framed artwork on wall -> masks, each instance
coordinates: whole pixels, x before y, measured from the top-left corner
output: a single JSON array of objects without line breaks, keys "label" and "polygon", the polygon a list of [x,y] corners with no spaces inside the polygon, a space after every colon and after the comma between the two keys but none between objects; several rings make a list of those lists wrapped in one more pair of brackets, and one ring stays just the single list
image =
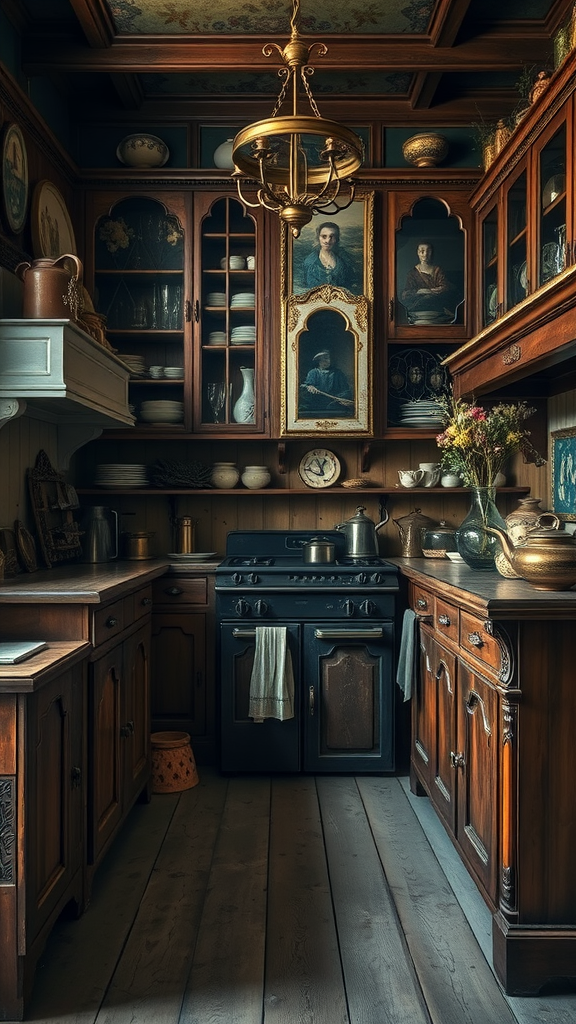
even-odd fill
[{"label": "framed artwork on wall", "polygon": [[374,193],[367,193],[357,197],[347,209],[326,215],[317,215],[303,228],[297,240],[285,229],[284,234],[283,295],[293,294],[302,295],[314,288],[328,285],[345,289],[355,295],[366,295],[371,301],[373,296],[373,215]]},{"label": "framed artwork on wall", "polygon": [[576,522],[576,426],[557,430],[551,433],[551,510],[565,521]]},{"label": "framed artwork on wall", "polygon": [[462,323],[464,314],[465,236],[457,217],[451,216],[443,203],[436,199],[424,197],[414,205],[411,215],[404,217],[395,235],[395,291],[396,323],[420,329],[424,326],[434,327]]},{"label": "framed artwork on wall", "polygon": [[286,303],[286,326],[281,368],[281,434],[307,436],[337,434],[341,436],[372,436],[371,339],[370,305],[365,295],[355,296],[344,289],[326,285],[306,292],[302,295],[290,295]]},{"label": "framed artwork on wall", "polygon": [[27,153],[23,136],[17,124],[10,124],[4,134],[2,152],[2,194],[4,211],[8,223],[12,231],[16,234],[21,232],[25,224],[27,215],[29,186]]}]

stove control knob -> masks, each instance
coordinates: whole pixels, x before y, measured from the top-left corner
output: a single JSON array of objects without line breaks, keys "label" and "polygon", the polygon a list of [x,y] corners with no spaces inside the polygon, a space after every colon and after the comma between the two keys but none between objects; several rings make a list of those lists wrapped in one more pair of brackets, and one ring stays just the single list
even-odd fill
[{"label": "stove control knob", "polygon": [[368,578],[366,574],[367,573],[361,573],[357,574],[355,580],[357,583],[362,585],[367,583]]},{"label": "stove control knob", "polygon": [[233,583],[233,584],[238,585],[242,582],[242,575],[236,572],[234,574],[233,572],[231,579]]},{"label": "stove control knob", "polygon": [[235,610],[236,614],[240,617],[246,617],[250,615],[251,611],[250,605],[244,599],[240,599],[235,606]]},{"label": "stove control knob", "polygon": [[257,574],[256,573],[250,572],[247,578],[247,582],[250,584],[256,584],[259,582],[259,578]]},{"label": "stove control knob", "polygon": [[380,573],[376,572],[371,575],[370,580],[371,583],[379,585],[383,582],[383,575]]},{"label": "stove control knob", "polygon": [[360,613],[366,616],[371,616],[375,614],[376,608],[375,603],[369,600],[364,600],[360,605]]},{"label": "stove control knob", "polygon": [[268,611],[268,606],[266,602],[260,599],[258,599],[255,603],[254,607],[256,616],[263,617],[267,615]]},{"label": "stove control knob", "polygon": [[343,604],[342,609],[346,617],[353,617],[355,610],[355,606],[354,602],[350,600],[346,600]]}]

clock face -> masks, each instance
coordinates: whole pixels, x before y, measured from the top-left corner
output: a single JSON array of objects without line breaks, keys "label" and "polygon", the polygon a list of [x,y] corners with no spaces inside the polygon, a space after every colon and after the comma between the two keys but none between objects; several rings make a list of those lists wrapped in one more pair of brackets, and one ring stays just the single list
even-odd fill
[{"label": "clock face", "polygon": [[304,483],[308,486],[316,488],[328,487],[338,480],[341,469],[339,460],[332,452],[324,449],[314,449],[307,453],[302,459],[299,466],[299,474]]}]

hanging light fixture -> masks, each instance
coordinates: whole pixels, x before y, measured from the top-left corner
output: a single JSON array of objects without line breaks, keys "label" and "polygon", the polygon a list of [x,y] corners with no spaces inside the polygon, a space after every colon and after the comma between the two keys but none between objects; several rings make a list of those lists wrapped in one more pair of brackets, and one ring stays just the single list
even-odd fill
[{"label": "hanging light fixture", "polygon": [[[283,83],[277,101],[270,117],[242,129],[234,138],[232,156],[239,195],[243,202],[252,207],[260,205],[276,213],[290,228],[294,237],[298,237],[302,228],[318,213],[333,214],[350,206],[354,198],[355,187],[349,176],[361,165],[363,158],[363,143],[354,132],[334,121],[322,118],[312,94],[309,81],[315,69],[307,63],[315,46],[320,57],[328,52],[325,44],[316,42],[307,45],[299,35],[297,25],[301,0],[293,0],[290,40],[283,50],[275,43],[266,44],[262,51],[266,57],[277,51],[285,64],[277,72]],[[242,183],[248,179],[260,181],[256,203],[248,201],[242,192]],[[300,85],[306,93],[313,116],[298,113]],[[292,112],[283,116],[280,112],[291,86]]]}]

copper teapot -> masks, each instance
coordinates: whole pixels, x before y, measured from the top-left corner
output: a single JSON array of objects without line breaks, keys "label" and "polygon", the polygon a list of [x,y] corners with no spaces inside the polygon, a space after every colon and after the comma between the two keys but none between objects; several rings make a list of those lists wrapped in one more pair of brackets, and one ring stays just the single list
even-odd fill
[{"label": "copper teapot", "polygon": [[[67,253],[55,259],[44,258],[18,264],[15,269],[15,273],[24,282],[23,311],[23,319],[66,319],[77,320],[81,304],[78,282],[82,277],[82,264],[76,255]],[[75,267],[75,273],[71,271],[70,264],[66,265],[65,261],[71,261]]]},{"label": "copper teapot", "polygon": [[544,513],[537,520],[536,527],[527,534],[526,539],[515,547],[504,530],[494,527],[486,527],[489,532],[494,533],[499,539],[505,554],[517,574],[537,589],[545,591],[558,591],[567,590],[576,584],[576,542],[570,533],[560,529],[560,519],[552,513]]}]

